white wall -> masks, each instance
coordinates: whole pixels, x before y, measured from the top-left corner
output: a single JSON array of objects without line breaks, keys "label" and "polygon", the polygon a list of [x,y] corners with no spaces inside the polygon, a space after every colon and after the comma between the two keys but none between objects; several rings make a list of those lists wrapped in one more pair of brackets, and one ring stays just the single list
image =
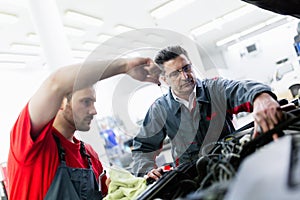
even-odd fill
[{"label": "white wall", "polygon": [[35,71],[28,72],[22,71],[0,71],[0,89],[1,93],[0,114],[0,163],[6,162],[8,153],[9,145],[9,139],[10,131],[21,110],[25,105],[29,99],[33,94],[47,74],[48,74],[48,70],[39,70]]},{"label": "white wall", "polygon": [[[295,50],[293,45],[294,41],[293,37],[297,34],[296,29],[298,21],[296,20],[291,23],[284,25],[261,34],[246,40],[238,43],[230,48],[223,51],[223,54],[228,70],[221,70],[222,75],[226,76],[230,78],[238,78],[245,79],[243,78],[253,79],[264,82],[268,83],[274,70],[276,66],[276,61],[280,60],[287,57],[292,60],[296,59],[296,55]],[[258,52],[252,55],[245,52],[245,47],[256,42],[258,46]],[[245,56],[241,56],[242,53]]]},{"label": "white wall", "polygon": [[[0,89],[1,93],[0,114],[0,163],[8,161],[7,160],[9,148],[10,131],[20,112],[31,97],[41,84],[44,79],[49,75],[50,71],[45,69],[44,70],[40,70],[24,71],[20,70],[12,71],[0,71]],[[107,158],[104,152],[103,142],[98,133],[97,126],[93,121],[92,129],[87,133],[83,133],[79,132],[79,137],[83,140],[91,144],[94,148],[99,154],[104,161],[103,164],[107,164]],[[99,110],[104,116],[109,113],[106,109]],[[105,109],[105,106],[101,107]],[[91,139],[92,136],[95,139]]]}]

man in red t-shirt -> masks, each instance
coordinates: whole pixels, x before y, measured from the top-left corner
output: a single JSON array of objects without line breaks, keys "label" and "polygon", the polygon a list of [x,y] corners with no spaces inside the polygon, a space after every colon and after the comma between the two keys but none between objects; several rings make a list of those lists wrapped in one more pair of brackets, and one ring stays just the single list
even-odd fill
[{"label": "man in red t-shirt", "polygon": [[[159,83],[158,79],[160,71],[149,58],[135,58],[133,59],[120,59],[113,61],[99,61],[63,67],[56,71],[47,78],[25,106],[12,129],[11,133],[10,148],[7,167],[8,171],[9,191],[9,200],[15,200],[32,199],[36,200],[43,199],[72,198],[73,193],[77,193],[78,199],[92,199],[90,195],[94,196],[100,188],[102,195],[107,194],[106,176],[100,176],[103,172],[103,168],[97,154],[90,145],[84,144],[73,136],[76,130],[83,131],[89,131],[92,117],[97,114],[94,104],[96,100],[95,90],[92,85],[98,81],[115,75],[125,73],[138,80]],[[95,188],[93,184],[100,180],[99,189],[97,183]],[[67,193],[70,188],[76,191]],[[87,174],[90,178],[85,178]],[[66,177],[63,175],[70,174]]]}]

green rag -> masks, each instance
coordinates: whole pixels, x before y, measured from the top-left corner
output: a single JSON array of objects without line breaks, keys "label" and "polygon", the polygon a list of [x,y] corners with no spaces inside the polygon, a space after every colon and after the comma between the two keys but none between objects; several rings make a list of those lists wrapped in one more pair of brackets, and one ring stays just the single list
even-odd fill
[{"label": "green rag", "polygon": [[108,194],[104,199],[105,200],[131,200],[135,198],[142,192],[146,189],[146,181],[144,178],[138,177],[133,176],[131,173],[123,169],[110,168],[109,173],[111,181],[109,185]]}]

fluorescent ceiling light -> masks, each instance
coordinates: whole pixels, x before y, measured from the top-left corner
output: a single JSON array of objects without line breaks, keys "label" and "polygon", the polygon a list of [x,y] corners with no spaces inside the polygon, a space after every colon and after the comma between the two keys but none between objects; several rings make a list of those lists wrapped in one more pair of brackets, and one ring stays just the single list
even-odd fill
[{"label": "fluorescent ceiling light", "polygon": [[288,16],[281,15],[279,15],[270,19],[265,22],[266,25],[272,24],[283,19],[287,17]]},{"label": "fluorescent ceiling light", "polygon": [[193,35],[200,35],[207,32],[217,28],[220,28],[222,26],[223,22],[224,21],[220,18],[218,18],[210,22],[198,27],[198,28],[193,29],[191,32]]},{"label": "fluorescent ceiling light", "polygon": [[161,36],[156,34],[148,34],[146,40],[151,42],[162,43],[166,40]]},{"label": "fluorescent ceiling light", "polygon": [[221,46],[232,41],[239,39],[240,35],[239,34],[235,34],[231,36],[221,40],[217,42],[216,43],[217,46]]},{"label": "fluorescent ceiling light", "polygon": [[256,31],[265,27],[266,26],[273,24],[281,20],[286,19],[286,16],[280,15],[277,16],[265,21],[244,31],[240,32],[240,36],[244,36]]},{"label": "fluorescent ceiling light", "polygon": [[260,29],[266,26],[264,23],[261,23],[257,25],[243,31],[239,33],[237,33],[233,35],[221,40],[216,42],[216,46],[221,46],[226,44],[235,40],[237,40],[241,37],[247,35]]},{"label": "fluorescent ceiling light", "polygon": [[71,10],[67,10],[65,13],[65,16],[71,20],[75,21],[79,21],[84,23],[97,26],[101,26],[103,24],[103,20],[99,18],[89,15],[85,14],[75,11]]},{"label": "fluorescent ceiling light", "polygon": [[26,35],[29,40],[34,41],[39,41],[39,38],[36,33],[31,32]]},{"label": "fluorescent ceiling light", "polygon": [[99,34],[97,40],[100,42],[104,42],[109,39],[113,37],[112,36],[105,34]]},{"label": "fluorescent ceiling light", "polygon": [[234,20],[253,11],[255,8],[254,6],[250,5],[245,5],[247,6],[243,6],[238,9],[232,11],[207,23],[195,28],[191,30],[191,33],[194,35],[200,35],[208,32],[215,29],[219,29],[226,23]]},{"label": "fluorescent ceiling light", "polygon": [[18,69],[22,69],[26,68],[26,63],[24,62],[19,62],[13,61],[9,62],[5,61],[4,62],[0,61],[0,70],[4,70],[2,69],[9,70]]},{"label": "fluorescent ceiling light", "polygon": [[24,51],[39,52],[37,53],[41,52],[41,47],[38,45],[31,44],[19,43],[12,43],[10,46],[11,50],[18,51],[22,51],[22,52]]},{"label": "fluorescent ceiling light", "polygon": [[0,13],[0,24],[13,24],[17,22],[18,22],[19,18],[18,19],[17,15],[7,13],[1,12]]},{"label": "fluorescent ceiling light", "polygon": [[224,15],[223,17],[222,15],[222,19],[223,19],[228,22],[229,21],[231,21],[241,17],[242,16],[247,14],[255,10],[256,9],[255,6],[251,5],[247,5],[243,6],[229,13]]},{"label": "fluorescent ceiling light", "polygon": [[116,25],[114,28],[115,30],[118,34],[129,31],[133,30],[135,29],[128,26],[122,25]]},{"label": "fluorescent ceiling light", "polygon": [[247,35],[251,33],[261,29],[267,25],[265,23],[261,23],[259,24],[258,24],[252,27],[241,32],[240,33],[240,37],[243,36]]},{"label": "fluorescent ceiling light", "polygon": [[170,0],[172,1],[167,1],[167,2],[157,7],[150,12],[150,15],[154,18],[159,19],[164,17],[170,14],[175,12],[181,8],[191,3],[196,0]]},{"label": "fluorescent ceiling light", "polygon": [[235,40],[238,40],[240,37],[245,36],[249,34],[259,30],[265,27],[266,26],[273,24],[277,22],[286,18],[286,16],[279,15],[277,16],[272,18],[264,22],[258,24],[250,28],[238,33],[232,35],[217,42],[216,41],[216,46],[221,46],[226,44]]},{"label": "fluorescent ceiling light", "polygon": [[35,54],[28,54],[12,53],[0,53],[0,62],[5,62],[3,61],[8,62],[12,61],[21,62],[31,61],[38,60],[40,58],[39,55]]},{"label": "fluorescent ceiling light", "polygon": [[64,26],[64,28],[65,30],[68,35],[77,36],[83,36],[85,33],[86,32],[82,29],[68,26]]}]

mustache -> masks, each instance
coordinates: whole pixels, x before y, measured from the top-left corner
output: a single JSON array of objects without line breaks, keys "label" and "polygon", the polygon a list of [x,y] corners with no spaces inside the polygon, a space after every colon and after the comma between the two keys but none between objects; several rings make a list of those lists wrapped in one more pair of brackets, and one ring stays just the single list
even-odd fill
[{"label": "mustache", "polygon": [[185,82],[183,83],[195,83],[195,81],[193,77],[189,77],[183,81]]}]

